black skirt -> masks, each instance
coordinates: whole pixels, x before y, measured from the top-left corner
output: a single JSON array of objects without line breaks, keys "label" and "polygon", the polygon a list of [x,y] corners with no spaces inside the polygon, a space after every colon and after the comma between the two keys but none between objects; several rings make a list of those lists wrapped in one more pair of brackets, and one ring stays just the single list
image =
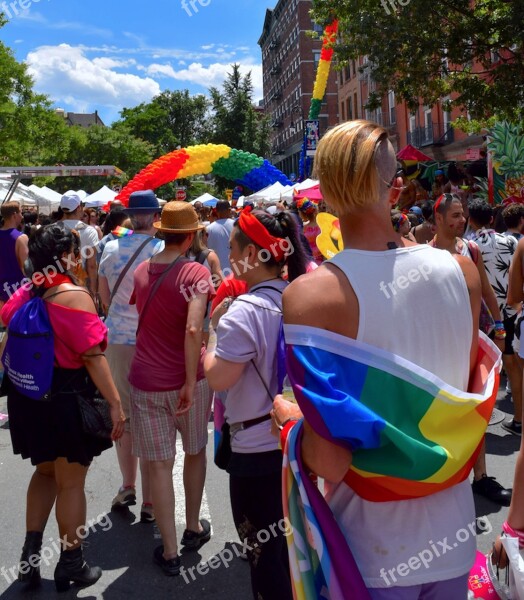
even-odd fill
[{"label": "black skirt", "polygon": [[79,463],[88,467],[93,458],[112,446],[111,440],[91,436],[84,433],[77,399],[78,393],[85,393],[87,386],[86,369],[65,369],[55,368],[53,375],[53,386],[50,400],[42,401],[33,400],[18,392],[12,383],[7,382],[9,426],[14,454],[19,454],[25,459],[30,458],[33,465],[53,461],[60,457],[65,457],[70,463]]}]

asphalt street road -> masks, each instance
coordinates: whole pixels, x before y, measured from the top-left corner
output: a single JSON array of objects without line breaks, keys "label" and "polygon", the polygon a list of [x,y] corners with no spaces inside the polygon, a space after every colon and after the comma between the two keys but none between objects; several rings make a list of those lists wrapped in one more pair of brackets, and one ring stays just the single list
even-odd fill
[{"label": "asphalt street road", "polygon": [[[103,576],[96,585],[84,589],[76,588],[60,596],[65,599],[74,598],[121,600],[129,598],[195,600],[249,600],[251,596],[247,563],[236,556],[233,546],[240,548],[230,512],[227,475],[215,467],[211,460],[212,436],[210,423],[208,454],[208,471],[202,515],[210,519],[213,529],[212,539],[198,551],[182,555],[182,562],[186,569],[202,564],[200,569],[175,578],[166,577],[152,562],[153,548],[160,543],[156,527],[139,523],[139,504],[125,514],[109,512],[111,500],[121,482],[115,453],[112,449],[96,459],[89,471],[86,488],[89,519],[93,524],[85,543],[86,558],[103,569]],[[12,454],[7,420],[0,421],[0,496],[1,500],[0,527],[0,600],[22,599],[27,600],[56,597],[53,579],[53,571],[58,556],[54,549],[58,540],[56,522],[52,516],[45,532],[44,541],[50,560],[42,565],[43,586],[32,593],[12,578],[23,543],[26,487],[33,470],[29,463]],[[520,438],[507,433],[499,423],[489,427],[487,432],[488,474],[493,475],[506,487],[512,487],[514,466]],[[477,530],[477,547],[483,552],[488,552],[507,514],[507,508],[498,506],[485,499],[475,497],[477,517],[482,517]],[[179,454],[173,475],[177,497],[176,521],[179,539],[184,529],[184,512],[182,488],[182,453]],[[510,415],[512,406],[501,386],[497,407]],[[5,398],[0,398],[0,413],[7,413]],[[138,490],[138,503],[142,499]]]}]

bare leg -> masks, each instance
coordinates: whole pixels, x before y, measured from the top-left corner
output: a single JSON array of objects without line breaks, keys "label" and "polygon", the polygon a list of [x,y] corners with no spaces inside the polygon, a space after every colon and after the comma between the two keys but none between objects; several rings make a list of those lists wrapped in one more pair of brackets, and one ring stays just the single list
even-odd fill
[{"label": "bare leg", "polygon": [[26,522],[26,531],[34,531],[43,532],[56,499],[57,489],[55,478],[54,463],[52,462],[38,464],[30,482],[27,491]]},{"label": "bare leg", "polygon": [[200,511],[206,474],[206,448],[204,447],[198,454],[194,455],[185,454],[183,475],[186,505],[186,528],[192,531],[198,532],[202,530],[199,521]]},{"label": "bare leg", "polygon": [[129,431],[125,431],[123,435],[117,443],[115,444],[120,470],[122,474],[122,487],[135,486],[137,473],[138,459],[132,453],[132,443],[131,434]]},{"label": "bare leg", "polygon": [[174,513],[175,505],[174,490],[172,476],[172,472],[174,463],[174,459],[160,461],[149,461],[150,483],[153,503],[156,521],[161,534],[164,547],[164,558],[168,559],[176,557],[178,549],[177,544],[176,530]]},{"label": "bare leg", "polygon": [[486,474],[486,455],[485,438],[484,438],[481,449],[478,456],[473,468],[474,476],[475,481],[479,480],[483,474]]},{"label": "bare leg", "polygon": [[503,360],[504,366],[510,382],[514,406],[514,421],[521,423],[522,421],[522,367],[519,363],[517,355],[503,354]]},{"label": "bare leg", "polygon": [[71,550],[79,546],[82,540],[78,536],[78,531],[80,527],[85,525],[86,517],[86,501],[84,487],[88,468],[77,463],[70,463],[64,458],[58,458],[55,462],[55,475],[57,487],[56,514],[61,541],[67,540],[69,545],[63,543],[63,550]]},{"label": "bare leg", "polygon": [[152,504],[152,500],[150,480],[150,462],[140,458],[139,462],[141,477],[142,493],[143,503],[148,504]]}]

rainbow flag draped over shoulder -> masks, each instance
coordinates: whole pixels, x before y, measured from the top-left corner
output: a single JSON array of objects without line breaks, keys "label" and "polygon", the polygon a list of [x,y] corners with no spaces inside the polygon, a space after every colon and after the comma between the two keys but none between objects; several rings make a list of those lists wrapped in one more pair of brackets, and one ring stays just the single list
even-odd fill
[{"label": "rainbow flag draped over shoulder", "polygon": [[370,501],[389,501],[420,497],[438,492],[462,481],[467,477],[476,459],[496,399],[501,361],[500,352],[486,336],[480,334],[477,363],[467,392],[455,388],[428,371],[392,353],[315,327],[285,326],[288,373],[296,398],[307,421],[317,433],[326,439],[349,447],[353,453],[353,463],[344,481],[361,496]]},{"label": "rainbow flag draped over shoulder", "polygon": [[[345,445],[353,451],[352,465],[343,480],[360,496],[371,501],[393,501],[426,496],[455,485],[467,477],[476,459],[497,396],[501,359],[500,350],[481,332],[478,355],[468,392],[456,389],[424,369],[394,354],[336,334],[311,327],[287,325],[285,329],[288,374],[297,400],[307,421],[319,435],[335,443]],[[284,513],[292,525],[292,533],[287,537],[295,600],[312,600],[319,598],[334,600],[367,600],[369,596],[349,548],[325,500],[309,478],[301,462],[300,443],[303,427],[300,421],[291,430],[284,448],[283,489]]]}]

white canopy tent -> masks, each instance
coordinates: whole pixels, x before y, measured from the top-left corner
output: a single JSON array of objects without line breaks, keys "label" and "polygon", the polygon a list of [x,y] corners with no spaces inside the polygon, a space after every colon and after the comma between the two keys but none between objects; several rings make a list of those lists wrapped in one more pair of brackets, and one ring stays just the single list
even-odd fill
[{"label": "white canopy tent", "polygon": [[248,200],[259,203],[262,202],[277,202],[281,200],[283,194],[289,190],[292,186],[285,186],[280,183],[281,182],[277,182],[251,195],[244,198],[244,201]]},{"label": "white canopy tent", "polygon": [[199,197],[191,201],[190,204],[193,205],[197,202],[201,202],[203,205],[205,201],[213,200],[217,201],[219,200],[207,192],[205,193]]},{"label": "white canopy tent", "polygon": [[314,187],[318,184],[318,180],[311,179],[307,179],[302,182],[298,183],[291,187],[282,194],[282,200],[291,201],[293,200],[293,196],[295,191],[297,192]]},{"label": "white canopy tent", "polygon": [[[18,201],[23,207],[36,207],[38,211],[44,214],[50,214],[55,208],[54,204],[47,198],[43,195],[22,184],[18,184],[16,189],[10,200]],[[4,201],[12,184],[12,181],[8,179],[0,179],[0,203]]]},{"label": "white canopy tent", "polygon": [[112,190],[105,185],[97,191],[90,195],[85,199],[85,207],[100,207],[114,200],[118,193]]}]

